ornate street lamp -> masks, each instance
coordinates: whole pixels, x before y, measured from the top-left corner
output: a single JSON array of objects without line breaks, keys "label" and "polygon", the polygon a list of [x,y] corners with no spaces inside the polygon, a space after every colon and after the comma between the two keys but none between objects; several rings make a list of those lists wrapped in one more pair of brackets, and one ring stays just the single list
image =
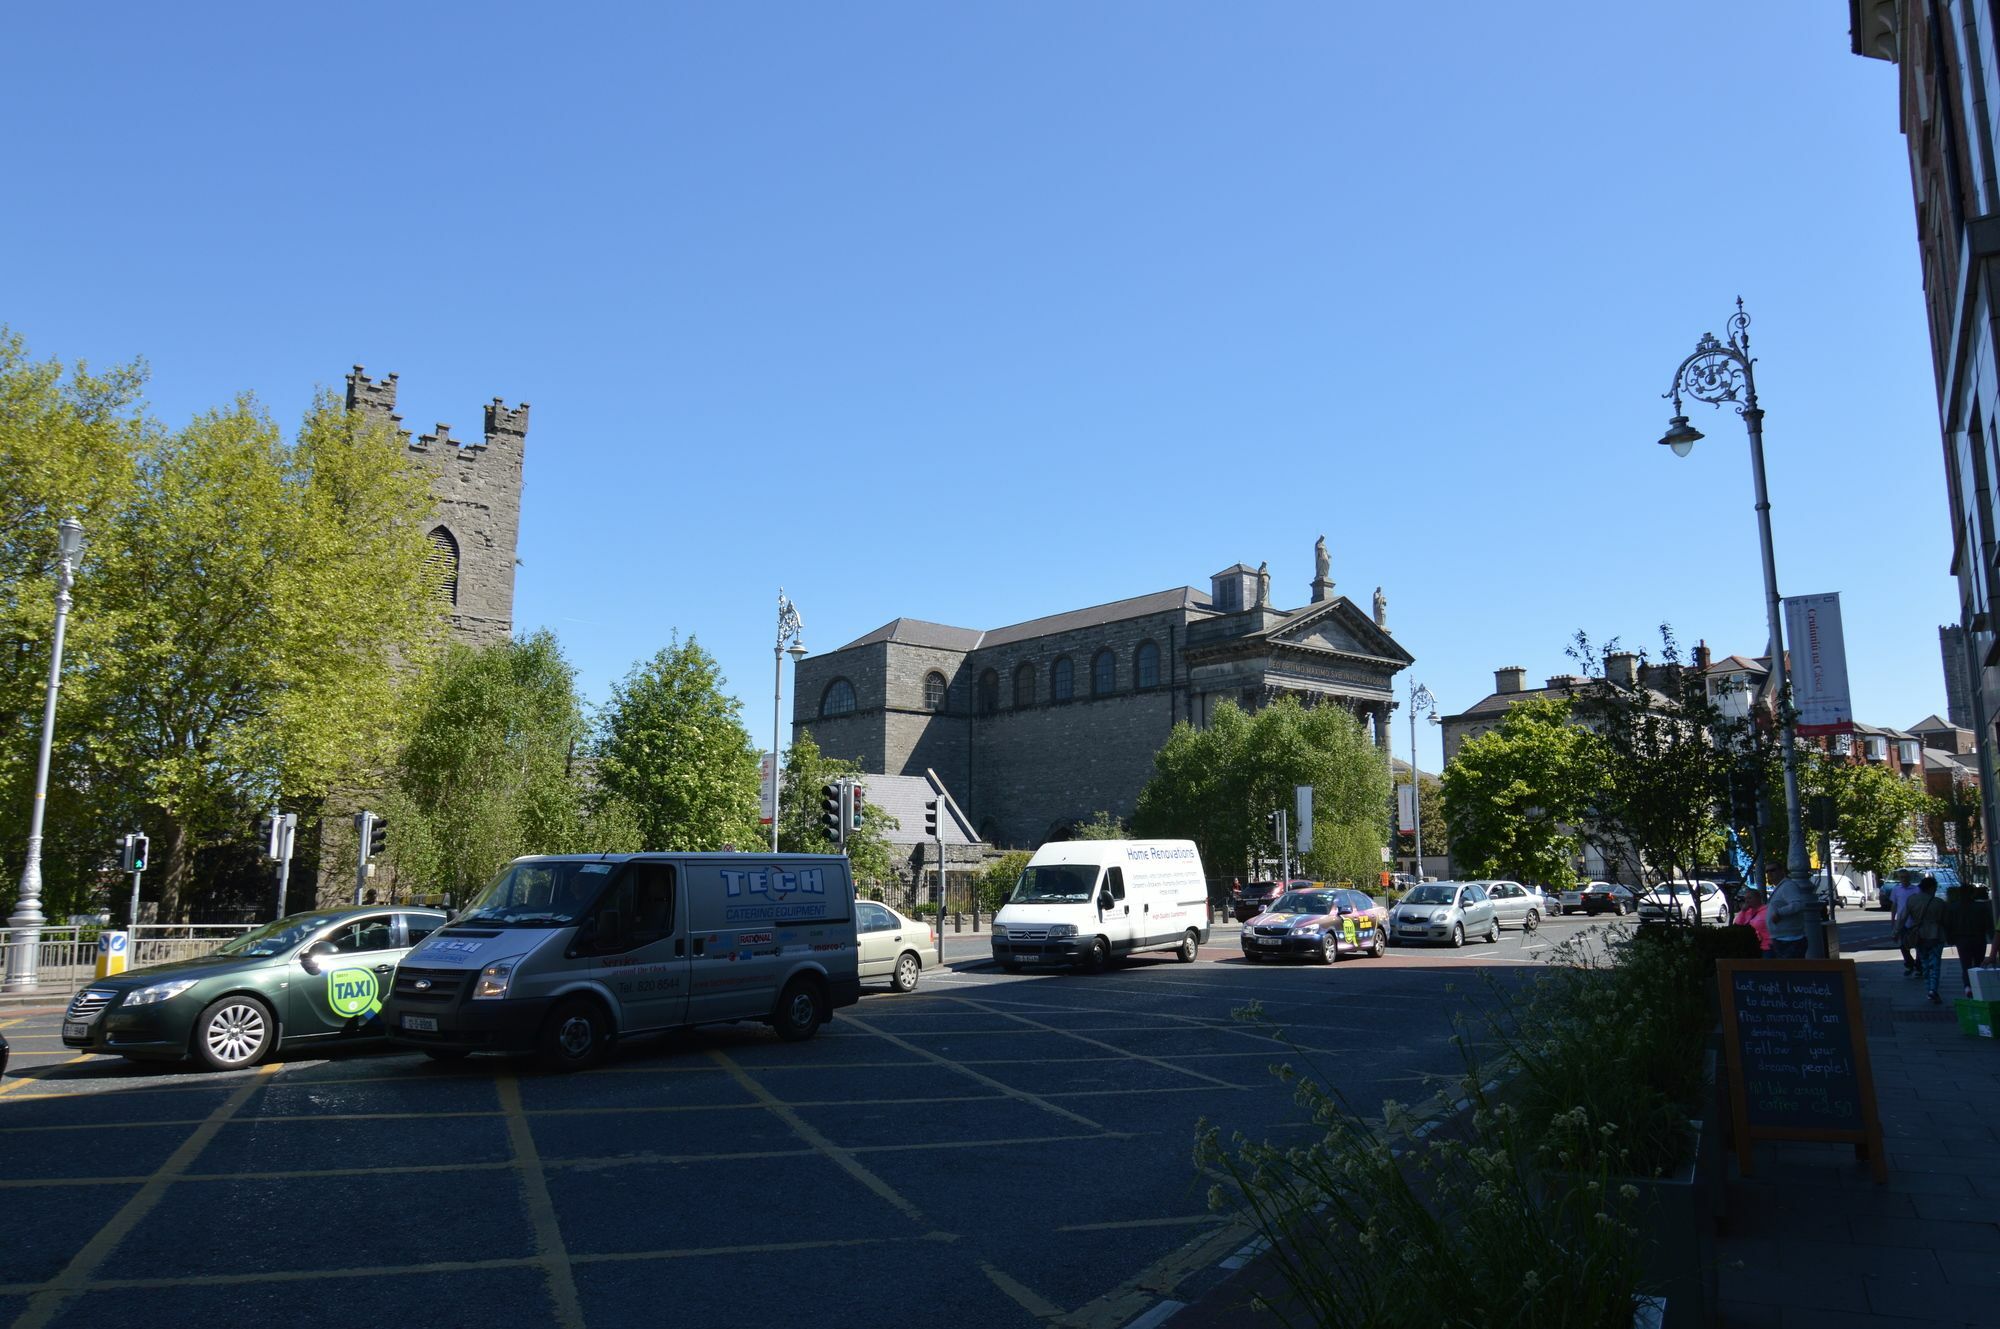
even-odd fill
[{"label": "ornate street lamp", "polygon": [[801,641],[802,621],[795,608],[780,588],[778,602],[777,636],[774,648],[774,734],[771,752],[771,852],[778,852],[780,788],[779,741],[781,731],[782,659],[788,653],[796,664],[807,652]]},{"label": "ornate street lamp", "polygon": [[5,990],[11,992],[31,991],[38,986],[41,930],[46,921],[41,909],[41,849],[45,804],[67,617],[72,604],[71,594],[75,565],[83,543],[83,527],[76,519],[66,517],[59,522],[57,576],[51,657],[46,692],[28,840],[16,906],[8,921],[11,931],[6,965]]},{"label": "ornate street lamp", "polygon": [[[1726,343],[1706,332],[1678,368],[1666,397],[1673,401],[1674,415],[1660,443],[1684,458],[1703,435],[1690,424],[1683,410],[1683,396],[1719,407],[1729,404],[1744,419],[1748,431],[1761,552],[1773,680],[1777,704],[1788,832],[1787,874],[1809,898],[1813,897],[1799,789],[1798,758],[1789,694],[1782,623],[1782,604],[1776,578],[1762,433],[1763,414],[1756,396],[1748,327],[1750,322],[1740,297],[1727,325],[1729,335]],[[1808,913],[1808,956],[1825,956],[1825,937],[1817,908]]]},{"label": "ornate street lamp", "polygon": [[1419,714],[1426,715],[1433,726],[1442,723],[1437,715],[1435,698],[1427,686],[1416,683],[1412,678],[1410,704],[1410,735],[1411,747],[1410,778],[1415,867],[1414,875],[1420,883],[1424,879],[1421,819],[1421,794],[1417,757],[1417,727]]}]

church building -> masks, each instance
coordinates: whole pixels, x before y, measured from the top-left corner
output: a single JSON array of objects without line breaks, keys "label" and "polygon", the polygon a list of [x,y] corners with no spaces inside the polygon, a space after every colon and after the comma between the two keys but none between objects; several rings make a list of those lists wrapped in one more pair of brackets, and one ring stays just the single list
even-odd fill
[{"label": "church building", "polygon": [[1099,811],[1129,819],[1158,752],[1179,720],[1203,727],[1223,700],[1252,711],[1287,694],[1307,705],[1341,705],[1356,716],[1386,753],[1395,674],[1413,661],[1388,631],[1385,597],[1377,587],[1370,613],[1335,592],[1324,539],[1319,539],[1309,603],[1289,611],[1272,605],[1268,567],[1237,564],[1211,577],[1208,592],[1184,586],[984,631],[900,617],[837,650],[799,661],[794,692],[794,736],[808,731],[824,752],[881,775],[920,775],[935,770],[990,845],[1021,849],[1065,837]]}]

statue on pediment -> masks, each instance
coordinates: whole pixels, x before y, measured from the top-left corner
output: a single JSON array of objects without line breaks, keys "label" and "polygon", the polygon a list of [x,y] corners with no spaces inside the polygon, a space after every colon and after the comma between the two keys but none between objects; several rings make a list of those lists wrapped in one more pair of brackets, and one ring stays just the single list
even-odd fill
[{"label": "statue on pediment", "polygon": [[1267,561],[1261,561],[1257,573],[1257,592],[1256,605],[1261,608],[1270,606],[1270,578]]}]

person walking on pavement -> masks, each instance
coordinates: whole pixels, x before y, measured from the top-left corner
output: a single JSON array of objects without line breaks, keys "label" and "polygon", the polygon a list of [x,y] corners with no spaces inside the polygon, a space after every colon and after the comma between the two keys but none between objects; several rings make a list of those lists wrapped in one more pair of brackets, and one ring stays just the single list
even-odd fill
[{"label": "person walking on pavement", "polygon": [[1917,954],[1929,1001],[1933,1004],[1942,1004],[1938,990],[1942,956],[1946,938],[1945,905],[1936,898],[1936,877],[1926,875],[1920,884],[1919,893],[1906,903],[1903,911],[1908,935]]},{"label": "person walking on pavement", "polygon": [[1897,942],[1904,964],[1904,977],[1916,977],[1920,970],[1905,925],[1905,908],[1909,900],[1920,893],[1916,883],[1910,876],[1899,876],[1897,883],[1891,890],[1889,896],[1889,906],[1892,912],[1892,932]]},{"label": "person walking on pavement", "polygon": [[1756,933],[1763,958],[1770,959],[1772,954],[1772,941],[1767,924],[1767,904],[1763,890],[1755,886],[1749,886],[1743,891],[1742,906],[1732,919],[1733,924],[1751,927]]},{"label": "person walking on pavement", "polygon": [[1772,893],[1765,915],[1766,932],[1770,939],[1770,954],[1772,959],[1800,959],[1805,957],[1807,948],[1806,935],[1808,911],[1815,907],[1811,894],[1803,882],[1787,876]]},{"label": "person walking on pavement", "polygon": [[1990,913],[1987,906],[1974,900],[1971,891],[1962,885],[1954,885],[1947,893],[1944,924],[1947,942],[1956,950],[1960,962],[1965,998],[1972,998],[1971,971],[1983,963],[1992,926]]}]

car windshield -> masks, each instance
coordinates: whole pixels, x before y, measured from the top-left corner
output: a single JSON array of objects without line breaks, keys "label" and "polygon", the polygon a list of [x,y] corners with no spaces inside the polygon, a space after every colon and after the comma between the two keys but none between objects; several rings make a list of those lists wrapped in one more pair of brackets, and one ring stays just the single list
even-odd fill
[{"label": "car windshield", "polygon": [[1322,915],[1336,913],[1337,905],[1329,894],[1318,892],[1292,891],[1280,897],[1271,907],[1271,913]]},{"label": "car windshield", "polygon": [[1023,870],[1009,899],[1010,903],[1084,902],[1089,900],[1098,875],[1098,867],[1093,864],[1063,864],[1057,865],[1031,866]]},{"label": "car windshield", "polygon": [[488,926],[557,927],[575,924],[596,899],[616,865],[604,862],[554,861],[528,861],[512,864],[454,920],[454,924],[477,923]]},{"label": "car windshield", "polygon": [[304,913],[282,918],[238,937],[220,947],[215,953],[219,955],[256,957],[283,954],[300,945],[306,938],[336,920],[334,914]]},{"label": "car windshield", "polygon": [[1415,888],[1404,897],[1404,903],[1423,905],[1448,905],[1454,903],[1456,893],[1454,888],[1440,885],[1424,885]]}]

